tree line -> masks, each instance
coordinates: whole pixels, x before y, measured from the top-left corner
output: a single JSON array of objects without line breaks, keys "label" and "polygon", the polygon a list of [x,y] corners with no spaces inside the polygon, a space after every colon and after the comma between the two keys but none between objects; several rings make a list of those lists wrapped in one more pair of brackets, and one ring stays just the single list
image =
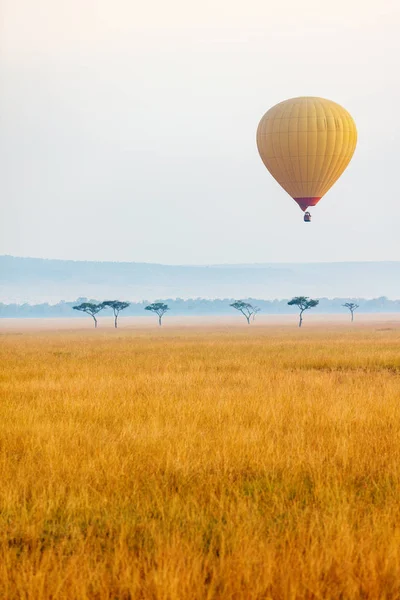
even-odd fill
[{"label": "tree line", "polygon": [[[82,297],[72,301],[60,301],[54,304],[44,303],[38,304],[20,303],[0,304],[0,318],[18,318],[33,317],[42,318],[51,317],[55,318],[64,317],[78,316],[76,312],[72,310],[72,306],[85,302],[99,304],[99,299]],[[172,314],[179,316],[189,316],[226,315],[233,314],[231,304],[237,300],[233,298],[212,299],[202,298],[183,299],[179,298],[164,298],[156,300],[168,305]],[[344,312],[343,304],[352,303],[359,305],[358,313],[400,313],[400,300],[391,300],[385,297],[371,299],[342,297],[332,299],[320,297],[318,306],[313,309],[314,313],[337,314]],[[289,298],[269,300],[250,298],[245,298],[240,300],[247,302],[260,309],[263,314],[289,314],[293,313],[293,307],[287,305]],[[154,301],[131,301],[128,307],[122,313],[127,316],[139,316],[144,314],[145,307]],[[112,310],[108,308],[103,314],[113,314]]]},{"label": "tree line", "polygon": [[[318,306],[320,300],[311,298],[304,296],[297,296],[286,302],[290,306],[296,306],[299,310],[299,327],[302,326],[304,312]],[[248,324],[250,324],[250,319],[254,320],[256,315],[261,309],[258,307],[251,304],[251,303],[239,300],[229,305],[240,312],[241,312],[246,319]],[[354,319],[354,313],[359,307],[358,303],[351,302],[347,302],[341,305],[350,310],[351,316],[352,323]]]},{"label": "tree line", "polygon": [[[130,302],[115,300],[107,300],[100,303],[84,302],[72,307],[75,310],[86,313],[92,317],[94,321],[94,327],[97,328],[98,323],[96,315],[103,310],[107,308],[111,308],[114,315],[114,327],[118,328],[118,319],[119,313],[129,307]],[[145,309],[154,313],[158,316],[158,320],[160,327],[162,324],[162,317],[169,309],[168,305],[161,302],[156,302],[146,306]]]},{"label": "tree line", "polygon": [[[83,302],[72,307],[75,310],[86,313],[93,318],[95,329],[98,325],[97,316],[103,309],[109,308],[113,311],[114,319],[114,327],[118,328],[118,317],[121,311],[129,307],[130,303],[128,302],[116,300],[107,300],[100,303]],[[318,306],[320,300],[311,298],[304,296],[297,296],[286,302],[290,306],[296,306],[299,310],[299,327],[302,326],[304,312]],[[249,302],[241,300],[237,300],[229,305],[242,314],[249,325],[261,309]],[[155,302],[144,307],[145,310],[152,312],[158,316],[158,325],[162,326],[162,319],[165,313],[170,309],[168,305],[162,302]],[[341,306],[348,308],[351,314],[351,321],[354,321],[354,312],[359,307],[358,303],[348,302]]]}]

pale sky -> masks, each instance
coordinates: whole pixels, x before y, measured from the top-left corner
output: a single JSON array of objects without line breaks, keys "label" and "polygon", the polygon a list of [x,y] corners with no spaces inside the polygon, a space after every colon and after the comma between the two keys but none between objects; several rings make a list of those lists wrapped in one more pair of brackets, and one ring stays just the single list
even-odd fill
[{"label": "pale sky", "polygon": [[[400,191],[398,183],[400,139],[400,0],[279,0],[203,0],[195,2],[188,0],[2,0],[0,43],[0,254],[54,258],[194,264],[355,260],[400,260]],[[256,148],[255,133],[261,116],[277,102],[303,94],[329,98],[344,106],[356,121],[360,141],[348,170],[313,211],[313,223],[304,225],[301,211],[264,168]]]}]

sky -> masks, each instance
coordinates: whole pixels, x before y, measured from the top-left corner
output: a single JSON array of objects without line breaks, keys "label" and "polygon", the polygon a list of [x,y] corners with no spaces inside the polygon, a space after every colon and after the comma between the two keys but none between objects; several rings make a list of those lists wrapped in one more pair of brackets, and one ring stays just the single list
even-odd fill
[{"label": "sky", "polygon": [[[199,264],[334,261],[400,260],[400,197],[397,176],[400,133],[400,2],[396,0],[282,0],[276,3],[269,0],[149,0],[145,2],[129,0],[2,0],[0,15],[0,254],[64,259]],[[312,224],[303,223],[302,212],[265,169],[256,149],[255,134],[260,117],[273,105],[288,98],[308,95],[329,98],[346,107],[357,124],[359,139],[355,154],[346,172],[314,210]]]}]

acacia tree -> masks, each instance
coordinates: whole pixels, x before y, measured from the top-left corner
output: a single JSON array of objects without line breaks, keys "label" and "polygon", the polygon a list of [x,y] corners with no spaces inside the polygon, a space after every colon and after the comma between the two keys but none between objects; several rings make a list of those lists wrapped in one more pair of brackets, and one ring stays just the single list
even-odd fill
[{"label": "acacia tree", "polygon": [[129,302],[124,302],[116,300],[106,300],[108,301],[103,301],[102,304],[103,308],[110,308],[113,310],[114,316],[114,325],[116,329],[117,327],[117,321],[120,311],[121,311],[127,308],[130,304]]},{"label": "acacia tree", "polygon": [[169,306],[161,302],[157,302],[149,305],[145,307],[145,311],[146,310],[153,312],[158,315],[159,325],[160,327],[162,324],[162,319],[163,315],[169,310]]},{"label": "acacia tree", "polygon": [[84,312],[89,315],[94,319],[94,327],[97,328],[97,323],[96,314],[98,314],[104,307],[102,303],[101,304],[97,304],[88,302],[85,302],[73,307],[73,309],[79,311]]},{"label": "acacia tree", "polygon": [[[248,324],[250,324],[250,318],[256,314],[260,309],[258,309],[251,304],[240,300],[233,302],[233,303],[229,305],[234,308],[240,312],[244,315],[246,319]],[[254,316],[253,319],[254,321]]]},{"label": "acacia tree", "polygon": [[354,311],[359,308],[359,305],[355,303],[352,302],[348,302],[344,304],[341,306],[348,308],[351,314],[351,320],[353,323],[354,317]]},{"label": "acacia tree", "polygon": [[299,327],[303,326],[302,325],[303,315],[304,311],[305,311],[317,306],[319,304],[319,300],[311,299],[308,297],[301,296],[297,297],[293,297],[289,302],[288,300],[288,305],[292,306],[293,305],[297,306],[300,310],[299,317]]}]

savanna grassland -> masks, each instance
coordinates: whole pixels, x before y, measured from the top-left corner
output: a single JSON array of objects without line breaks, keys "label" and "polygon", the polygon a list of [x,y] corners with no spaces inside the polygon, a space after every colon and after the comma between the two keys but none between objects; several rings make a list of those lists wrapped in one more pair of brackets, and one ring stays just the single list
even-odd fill
[{"label": "savanna grassland", "polygon": [[152,599],[156,600],[267,599],[400,599],[400,328],[374,325],[297,328],[293,326],[147,329],[4,332],[0,337],[0,599]]}]

